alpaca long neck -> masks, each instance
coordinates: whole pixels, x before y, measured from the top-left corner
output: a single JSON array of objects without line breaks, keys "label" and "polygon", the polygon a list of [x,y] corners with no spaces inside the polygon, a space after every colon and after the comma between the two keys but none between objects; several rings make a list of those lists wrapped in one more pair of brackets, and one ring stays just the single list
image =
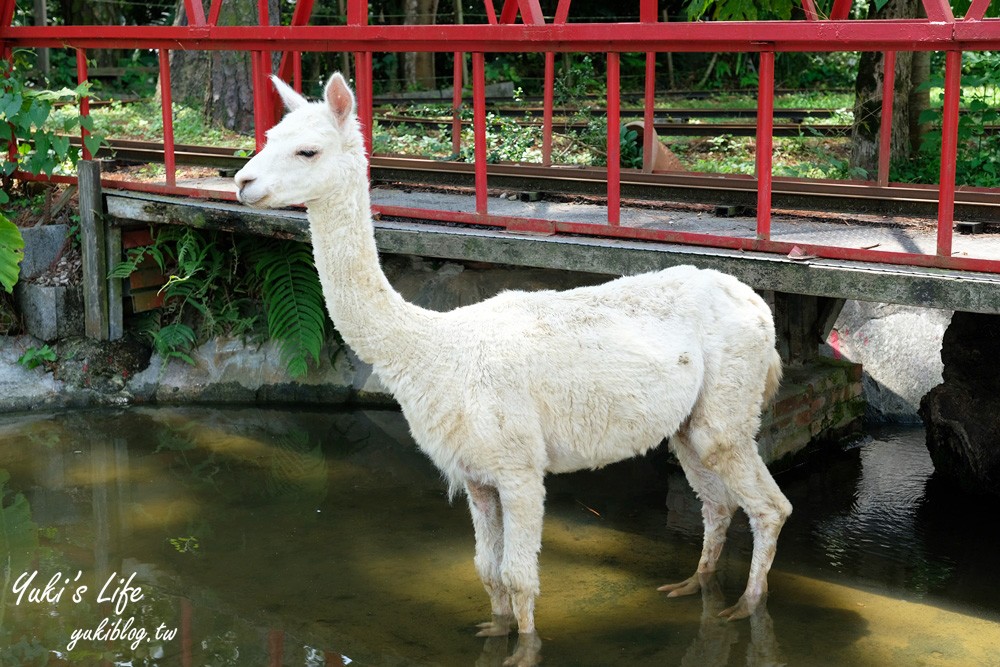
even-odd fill
[{"label": "alpaca long neck", "polygon": [[341,191],[351,193],[347,198],[333,198],[310,205],[308,212],[315,260],[330,316],[345,342],[364,360],[383,372],[400,372],[412,364],[421,343],[427,340],[426,328],[433,314],[407,302],[390,284],[380,266],[371,217],[367,179],[362,174],[354,177],[358,182]]}]

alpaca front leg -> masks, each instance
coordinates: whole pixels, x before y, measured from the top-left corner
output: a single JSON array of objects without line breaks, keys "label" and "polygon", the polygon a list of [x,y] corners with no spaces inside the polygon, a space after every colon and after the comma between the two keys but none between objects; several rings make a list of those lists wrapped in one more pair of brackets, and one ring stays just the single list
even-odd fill
[{"label": "alpaca front leg", "polygon": [[499,493],[494,487],[467,481],[466,490],[476,539],[475,568],[491,600],[492,620],[479,624],[477,636],[484,637],[506,636],[514,623],[510,592],[502,582],[501,571],[501,564],[503,553],[503,524]]}]

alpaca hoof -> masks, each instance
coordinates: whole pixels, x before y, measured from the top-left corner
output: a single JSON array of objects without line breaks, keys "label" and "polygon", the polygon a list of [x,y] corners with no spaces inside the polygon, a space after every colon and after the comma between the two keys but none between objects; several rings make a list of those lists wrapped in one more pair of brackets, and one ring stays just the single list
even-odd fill
[{"label": "alpaca hoof", "polygon": [[491,621],[484,622],[477,625],[478,630],[476,637],[498,637],[508,635],[513,625],[514,621],[513,616],[502,616],[494,615]]},{"label": "alpaca hoof", "polygon": [[535,631],[530,633],[520,633],[516,648],[513,654],[502,663],[504,667],[533,667],[537,665],[541,662],[541,639]]},{"label": "alpaca hoof", "polygon": [[745,595],[740,598],[736,604],[724,610],[718,614],[718,617],[727,619],[729,622],[750,617],[757,607],[759,601],[749,602]]},{"label": "alpaca hoof", "polygon": [[667,592],[669,597],[677,597],[691,595],[697,593],[702,587],[700,576],[696,574],[682,582],[660,586],[657,590],[661,592]]}]

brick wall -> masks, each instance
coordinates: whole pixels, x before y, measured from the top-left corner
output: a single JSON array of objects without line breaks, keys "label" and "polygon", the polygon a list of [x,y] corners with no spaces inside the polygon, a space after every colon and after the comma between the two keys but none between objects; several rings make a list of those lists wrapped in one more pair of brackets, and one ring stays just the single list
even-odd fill
[{"label": "brick wall", "polygon": [[761,454],[767,464],[778,463],[803,449],[812,441],[835,440],[859,430],[865,410],[861,379],[862,368],[860,364],[821,357],[802,367],[787,367],[779,394],[762,416],[762,424],[758,439]]}]

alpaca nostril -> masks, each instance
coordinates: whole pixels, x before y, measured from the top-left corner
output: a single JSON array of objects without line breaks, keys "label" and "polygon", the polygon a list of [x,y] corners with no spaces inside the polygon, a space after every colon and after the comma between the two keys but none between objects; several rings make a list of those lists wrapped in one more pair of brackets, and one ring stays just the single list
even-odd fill
[{"label": "alpaca nostril", "polygon": [[254,182],[255,178],[243,177],[237,175],[235,178],[236,184],[239,190],[243,190],[246,186]]}]

